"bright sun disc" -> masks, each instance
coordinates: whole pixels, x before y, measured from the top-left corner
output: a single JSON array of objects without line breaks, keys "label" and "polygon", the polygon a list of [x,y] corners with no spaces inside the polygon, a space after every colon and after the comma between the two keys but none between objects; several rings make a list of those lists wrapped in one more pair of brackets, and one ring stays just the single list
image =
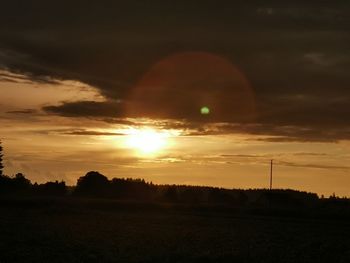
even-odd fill
[{"label": "bright sun disc", "polygon": [[158,152],[165,146],[167,137],[167,134],[156,131],[152,129],[143,129],[139,130],[133,129],[128,132],[127,140],[126,138],[126,143],[129,148],[135,149],[141,153],[146,154],[150,154]]}]

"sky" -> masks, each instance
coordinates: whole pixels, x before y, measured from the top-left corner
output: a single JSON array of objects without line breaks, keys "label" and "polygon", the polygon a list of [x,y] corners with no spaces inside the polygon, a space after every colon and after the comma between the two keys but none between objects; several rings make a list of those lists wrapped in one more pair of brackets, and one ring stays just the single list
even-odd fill
[{"label": "sky", "polygon": [[248,1],[134,1],[8,1],[2,4],[0,24],[0,136],[4,149],[6,174],[24,173],[33,183],[64,179],[70,185],[90,170],[97,170],[109,177],[143,178],[154,183],[204,185],[232,188],[268,188],[270,159],[274,160],[274,187],[295,189],[329,195],[350,196],[350,118],[350,71],[350,4],[346,1]]}]

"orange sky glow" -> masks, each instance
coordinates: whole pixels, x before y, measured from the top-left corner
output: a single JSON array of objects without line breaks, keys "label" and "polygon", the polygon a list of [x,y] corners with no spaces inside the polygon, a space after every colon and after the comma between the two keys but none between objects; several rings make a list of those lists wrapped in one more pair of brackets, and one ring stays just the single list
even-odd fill
[{"label": "orange sky glow", "polygon": [[[341,196],[350,196],[349,181],[350,166],[346,165],[349,157],[350,143],[345,140],[337,142],[320,142],[266,141],[266,136],[241,132],[231,133],[199,133],[184,125],[178,120],[147,118],[124,118],[119,124],[95,118],[73,118],[55,115],[42,111],[42,107],[69,101],[86,100],[105,101],[104,96],[96,89],[83,83],[68,81],[60,81],[54,84],[46,84],[29,81],[15,81],[0,80],[0,117],[1,121],[0,132],[5,154],[5,174],[12,175],[20,171],[34,182],[43,182],[53,180],[64,180],[69,184],[75,184],[77,178],[92,170],[97,170],[109,177],[125,177],[140,178],[160,184],[177,184],[206,185],[230,188],[267,188],[269,183],[269,161],[274,158],[274,188],[289,188],[314,192],[330,196],[333,192]],[[201,98],[202,102],[197,105],[199,116],[201,105],[208,105],[215,115],[215,101],[208,100],[212,94],[208,93]],[[141,87],[147,87],[150,81],[158,83],[164,81],[152,76]],[[212,124],[204,126],[213,132],[218,123]],[[174,109],[165,105],[165,116]],[[147,96],[139,90],[131,96]],[[162,95],[156,90],[151,92],[156,97]],[[220,104],[220,110],[224,111],[228,106]],[[148,108],[151,116],[156,109]],[[13,74],[12,78],[16,80],[21,76]],[[137,107],[149,107],[145,104],[137,104]],[[243,104],[238,110],[246,111]]]}]

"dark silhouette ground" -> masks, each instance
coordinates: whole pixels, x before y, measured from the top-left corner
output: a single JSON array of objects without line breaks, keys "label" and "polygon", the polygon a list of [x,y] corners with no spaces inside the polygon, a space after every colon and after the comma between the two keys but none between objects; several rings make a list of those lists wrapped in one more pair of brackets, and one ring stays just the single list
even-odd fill
[{"label": "dark silhouette ground", "polygon": [[350,222],[347,218],[314,216],[309,214],[285,213],[280,214],[268,209],[261,210],[216,206],[127,202],[99,199],[61,198],[44,198],[6,199],[0,200],[0,262],[287,262],[350,262]]},{"label": "dark silhouette ground", "polygon": [[258,189],[246,190],[174,185],[155,185],[140,179],[125,179],[115,178],[111,180],[97,172],[90,172],[79,178],[75,187],[67,187],[64,182],[49,182],[42,184],[32,184],[22,173],[12,177],[0,175],[0,262],[163,262],[294,262],[350,262],[350,200],[333,196],[329,198],[319,198],[316,194],[290,190],[270,190]]}]

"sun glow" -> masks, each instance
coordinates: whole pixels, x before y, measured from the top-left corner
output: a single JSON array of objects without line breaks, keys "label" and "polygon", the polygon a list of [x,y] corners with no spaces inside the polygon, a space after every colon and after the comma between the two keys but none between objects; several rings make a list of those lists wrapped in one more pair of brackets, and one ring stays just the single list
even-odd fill
[{"label": "sun glow", "polygon": [[129,148],[137,150],[139,153],[147,155],[154,154],[159,152],[166,146],[169,135],[165,132],[157,131],[153,129],[148,128],[146,129],[132,129],[127,132],[126,145]]}]

